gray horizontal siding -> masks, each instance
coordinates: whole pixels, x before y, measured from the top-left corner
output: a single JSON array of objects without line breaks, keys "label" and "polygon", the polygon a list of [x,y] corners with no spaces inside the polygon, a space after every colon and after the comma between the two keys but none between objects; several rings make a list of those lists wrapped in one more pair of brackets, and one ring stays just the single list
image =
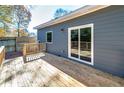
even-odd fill
[{"label": "gray horizontal siding", "polygon": [[[94,23],[94,67],[95,67],[104,71],[106,71],[110,73],[124,77],[124,6],[111,6],[109,7],[86,15],[61,23],[51,26],[41,29],[38,32],[38,39],[42,41],[43,43],[45,40],[45,35],[46,31],[53,31],[53,44],[47,44],[47,46],[48,52],[66,57],[67,57],[68,51],[68,28],[70,27],[82,25],[92,23]],[[61,32],[60,29],[63,28],[66,30],[63,32]]]},{"label": "gray horizontal siding", "polygon": [[46,31],[53,31],[53,44],[47,44],[47,51],[54,54],[60,55],[66,57],[67,57],[67,49],[68,51],[67,46],[67,37],[68,39],[67,35],[67,31],[66,33],[64,32],[60,32],[60,30],[55,30],[58,29],[59,29],[59,27],[57,28],[58,27],[54,28],[54,27],[43,31],[39,31],[38,34],[38,40],[41,40],[41,42],[45,42],[46,40],[45,41],[46,37],[45,34],[46,36]]}]

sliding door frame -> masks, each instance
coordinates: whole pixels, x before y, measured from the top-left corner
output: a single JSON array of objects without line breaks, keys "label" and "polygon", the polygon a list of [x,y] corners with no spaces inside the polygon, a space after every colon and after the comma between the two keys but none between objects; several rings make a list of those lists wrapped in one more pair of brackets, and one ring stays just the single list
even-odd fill
[{"label": "sliding door frame", "polygon": [[[70,58],[81,62],[84,63],[91,65],[94,65],[94,25],[92,22],[91,24],[87,24],[79,26],[72,27],[68,28],[68,58]],[[86,27],[91,27],[91,62],[89,62],[85,60],[81,60],[80,57],[80,29],[83,28],[88,28]],[[78,40],[79,38],[78,47],[78,52],[79,58],[72,57],[71,54],[71,30],[75,30],[73,29],[78,29],[79,33],[78,31],[78,37],[79,35]]]}]

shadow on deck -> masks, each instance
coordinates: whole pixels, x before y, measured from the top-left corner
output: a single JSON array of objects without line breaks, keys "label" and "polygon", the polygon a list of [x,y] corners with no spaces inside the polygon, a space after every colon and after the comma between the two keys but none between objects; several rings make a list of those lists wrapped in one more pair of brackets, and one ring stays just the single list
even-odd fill
[{"label": "shadow on deck", "polygon": [[19,52],[8,52],[4,55],[6,55],[5,58],[6,59],[10,59],[18,57],[23,55],[23,53],[18,51]]}]

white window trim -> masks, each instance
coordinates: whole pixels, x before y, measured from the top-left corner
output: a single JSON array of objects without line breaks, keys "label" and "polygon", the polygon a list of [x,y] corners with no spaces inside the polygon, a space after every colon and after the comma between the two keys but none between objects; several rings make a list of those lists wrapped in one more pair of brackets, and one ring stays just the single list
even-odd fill
[{"label": "white window trim", "polygon": [[[47,31],[46,34],[46,43],[49,44],[53,44],[53,31]],[[52,34],[52,38],[51,42],[47,42],[47,33],[48,33],[51,32]]]},{"label": "white window trim", "polygon": [[[94,65],[94,24],[92,23],[90,24],[89,24],[78,26],[68,28],[68,57],[70,58],[81,62],[84,63],[91,65]],[[80,30],[78,29],[82,28],[86,28],[87,27],[91,27],[91,43],[92,41],[91,46],[91,62],[85,61],[86,60],[82,60],[78,58],[76,58],[71,56],[71,41],[70,43],[71,39],[71,30],[76,29]],[[80,32],[79,30],[79,34],[80,36]],[[79,52],[79,54],[80,54],[80,53]]]}]

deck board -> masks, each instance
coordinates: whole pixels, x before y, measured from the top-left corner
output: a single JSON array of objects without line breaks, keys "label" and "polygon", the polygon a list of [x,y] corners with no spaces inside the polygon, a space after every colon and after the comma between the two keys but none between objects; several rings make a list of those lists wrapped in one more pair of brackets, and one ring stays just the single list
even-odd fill
[{"label": "deck board", "polygon": [[13,59],[7,60],[6,59],[0,70],[0,87],[23,87],[64,87],[68,87],[87,86],[124,86],[124,79],[101,71],[88,66],[65,58],[56,56],[48,53],[42,54],[44,53],[37,53],[39,54],[28,55],[26,60],[28,61],[25,64],[22,57],[18,57]]},{"label": "deck board", "polygon": [[23,61],[23,57],[19,57],[12,59],[9,60],[4,63],[2,68],[0,70],[0,86],[3,87],[76,87],[86,87],[86,86],[63,72],[55,67],[51,65],[41,58],[43,56],[45,56],[45,54],[41,53],[39,54],[31,55],[27,56],[27,63],[24,63]]},{"label": "deck board", "polygon": [[76,61],[75,61],[65,58],[58,56],[52,54],[46,53],[46,56],[43,56],[42,59],[46,61],[50,64],[54,66],[62,71],[67,74],[73,77],[74,78],[87,86],[93,87],[97,86],[95,87],[101,87],[101,86],[105,87],[107,86],[112,87],[112,86],[116,87],[114,86],[118,87],[116,86],[120,87],[118,86],[124,86],[124,78],[121,78],[105,72],[99,70],[86,65],[80,63]]}]

